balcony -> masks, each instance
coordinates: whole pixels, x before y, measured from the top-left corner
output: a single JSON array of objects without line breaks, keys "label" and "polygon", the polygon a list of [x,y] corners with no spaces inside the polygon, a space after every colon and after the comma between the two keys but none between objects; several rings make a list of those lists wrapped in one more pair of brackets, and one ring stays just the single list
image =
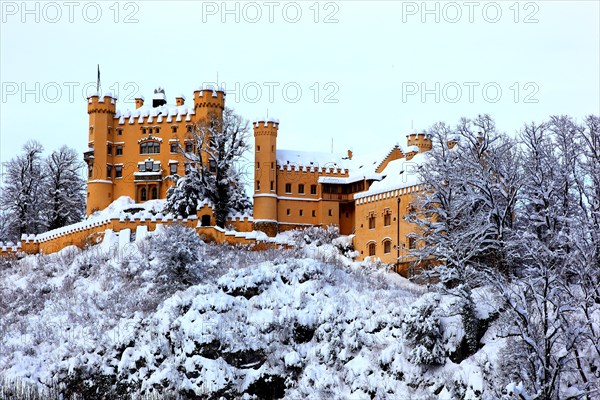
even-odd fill
[{"label": "balcony", "polygon": [[94,150],[90,150],[88,151],[83,153],[84,159],[85,162],[88,163],[94,160]]},{"label": "balcony", "polygon": [[322,193],[322,199],[324,200],[328,200],[344,202],[349,202],[353,201],[353,194],[333,193]]},{"label": "balcony", "polygon": [[162,173],[162,171],[150,171],[148,172],[134,172],[134,182],[159,182],[163,180]]}]

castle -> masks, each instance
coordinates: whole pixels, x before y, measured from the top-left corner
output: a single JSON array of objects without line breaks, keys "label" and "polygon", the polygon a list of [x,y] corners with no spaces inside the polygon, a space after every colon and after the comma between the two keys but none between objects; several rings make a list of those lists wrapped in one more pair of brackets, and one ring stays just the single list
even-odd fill
[{"label": "castle", "polygon": [[[428,134],[414,132],[406,136],[406,147],[396,145],[380,156],[371,158],[351,151],[341,155],[308,151],[283,150],[277,147],[279,120],[272,118],[264,118],[253,122],[254,144],[254,203],[252,216],[233,218],[230,222],[236,232],[225,232],[214,227],[215,221],[210,205],[205,204],[186,223],[205,233],[212,227],[212,236],[223,241],[247,243],[260,231],[271,237],[282,231],[299,227],[337,225],[343,235],[354,235],[354,244],[359,260],[371,257],[397,266],[400,271],[406,272],[411,260],[407,251],[416,244],[409,236],[416,227],[403,219],[410,210],[416,192],[420,190],[417,169],[427,151],[431,149],[431,140]],[[109,93],[93,93],[88,97],[87,111],[89,115],[88,143],[89,149],[84,155],[88,170],[87,209],[88,216],[109,206],[115,200],[127,195],[137,203],[166,198],[167,189],[174,183],[167,176],[174,174],[185,175],[188,167],[180,149],[192,151],[190,136],[194,125],[214,117],[222,118],[226,93],[218,87],[198,87],[188,104],[184,95],[176,96],[174,104],[168,104],[164,88],[155,89],[151,104],[142,97],[135,98],[135,110],[118,111],[116,97]],[[74,241],[50,232],[37,238],[24,235],[24,246],[37,243],[37,251],[44,251],[41,241],[62,237],[59,247],[70,243],[79,245],[85,235]],[[128,229],[135,229],[135,225],[147,225],[143,220],[131,222]],[[114,221],[110,227],[117,227],[120,221]],[[71,231],[61,227],[61,232]]]}]

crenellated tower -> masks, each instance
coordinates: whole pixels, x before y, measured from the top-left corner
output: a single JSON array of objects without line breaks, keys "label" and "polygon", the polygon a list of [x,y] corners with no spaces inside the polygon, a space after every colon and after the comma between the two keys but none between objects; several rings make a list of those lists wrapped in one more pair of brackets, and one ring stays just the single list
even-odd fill
[{"label": "crenellated tower", "polygon": [[265,118],[254,122],[253,124],[255,143],[255,162],[254,169],[255,173],[254,186],[254,229],[263,231],[270,236],[275,236],[277,232],[277,224],[278,216],[277,212],[276,175],[276,163],[277,137],[279,122],[277,119],[269,118]]},{"label": "crenellated tower", "polygon": [[114,131],[113,126],[117,99],[109,91],[103,96],[95,92],[87,99],[89,119],[89,136],[88,141],[89,151],[83,155],[88,167],[87,215],[107,207],[113,200],[113,188],[112,171],[114,150],[112,145],[114,141]]},{"label": "crenellated tower", "polygon": [[225,107],[225,93],[223,89],[210,86],[202,86],[194,91],[194,107],[196,115],[196,121],[200,122],[201,120],[208,121],[213,117],[222,118],[223,111]]},{"label": "crenellated tower", "polygon": [[417,146],[420,153],[428,151],[432,149],[432,142],[430,133],[423,132],[419,133],[413,132],[407,136],[407,145],[410,149],[411,146]]}]

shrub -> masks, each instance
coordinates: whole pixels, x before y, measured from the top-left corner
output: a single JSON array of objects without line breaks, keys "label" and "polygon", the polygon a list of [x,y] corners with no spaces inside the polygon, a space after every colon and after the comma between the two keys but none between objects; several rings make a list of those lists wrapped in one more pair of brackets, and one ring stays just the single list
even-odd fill
[{"label": "shrub", "polygon": [[410,354],[409,358],[412,363],[418,365],[440,365],[444,363],[444,353],[442,345],[442,333],[441,333],[439,316],[437,312],[440,300],[439,294],[433,293],[426,294],[413,305],[404,317],[402,327],[405,339],[413,348]]}]

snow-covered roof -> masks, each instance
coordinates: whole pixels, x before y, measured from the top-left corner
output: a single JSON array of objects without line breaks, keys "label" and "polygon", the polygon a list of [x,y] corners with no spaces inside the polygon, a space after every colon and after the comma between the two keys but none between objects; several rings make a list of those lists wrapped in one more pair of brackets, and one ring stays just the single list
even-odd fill
[{"label": "snow-covered roof", "polygon": [[305,151],[289,150],[282,150],[278,149],[276,153],[277,164],[284,166],[290,164],[290,165],[311,167],[320,168],[347,168],[348,164],[348,160],[344,160],[342,156],[330,153]]},{"label": "snow-covered roof", "polygon": [[166,104],[157,107],[153,107],[149,104],[134,110],[127,109],[125,112],[118,110],[114,118],[119,120],[119,124],[124,124],[127,119],[129,124],[135,123],[137,118],[138,122],[143,123],[145,118],[148,118],[148,123],[152,123],[156,117],[158,123],[162,122],[163,118],[165,118],[167,122],[173,122],[173,116],[177,122],[182,122],[182,116],[186,116],[186,121],[190,121],[190,116],[196,114],[193,105],[182,105],[178,106],[173,104]]},{"label": "snow-covered roof", "polygon": [[369,196],[383,193],[412,186],[418,185],[420,181],[418,172],[419,166],[426,162],[427,158],[427,153],[419,153],[409,160],[405,158],[391,161],[381,173],[384,178],[377,182],[374,182],[367,191],[355,194],[354,198],[357,199]]}]

